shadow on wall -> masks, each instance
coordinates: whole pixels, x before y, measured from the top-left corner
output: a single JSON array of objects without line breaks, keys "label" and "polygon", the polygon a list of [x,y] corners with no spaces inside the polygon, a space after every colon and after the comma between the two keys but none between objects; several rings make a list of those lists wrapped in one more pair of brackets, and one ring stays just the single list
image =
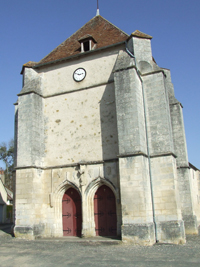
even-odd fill
[{"label": "shadow on wall", "polygon": [[117,235],[120,236],[121,234],[121,223],[122,225],[121,217],[122,219],[121,212],[120,190],[119,175],[119,165],[118,161],[119,149],[118,139],[117,118],[116,110],[115,93],[115,87],[114,87],[113,75],[112,73],[109,80],[113,82],[106,85],[103,95],[100,102],[100,113],[101,127],[102,149],[102,156],[104,161],[103,168],[104,178],[109,180],[108,181],[112,184],[115,189],[114,193],[116,198],[117,220]]},{"label": "shadow on wall", "polygon": [[102,152],[103,160],[105,160],[116,159],[118,154],[119,154],[118,145],[118,138],[117,123],[116,110],[115,95],[114,82],[106,85],[104,93],[100,102],[100,112],[101,128],[102,148]]}]

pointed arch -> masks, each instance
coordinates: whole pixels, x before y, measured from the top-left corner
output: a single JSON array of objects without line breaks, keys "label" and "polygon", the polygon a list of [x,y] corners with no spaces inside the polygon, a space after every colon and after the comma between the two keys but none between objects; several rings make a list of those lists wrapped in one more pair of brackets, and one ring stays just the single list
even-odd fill
[{"label": "pointed arch", "polygon": [[81,196],[81,193],[79,189],[78,185],[76,185],[76,184],[72,182],[67,179],[61,184],[59,184],[59,186],[55,189],[54,194],[57,195],[61,194],[62,196],[66,191],[66,190],[70,188],[71,187],[72,187],[78,191]]},{"label": "pointed arch", "polygon": [[98,177],[90,182],[85,191],[85,194],[88,195],[93,194],[93,197],[95,193],[98,188],[102,185],[106,185],[112,190],[115,195],[116,199],[117,198],[120,196],[117,193],[116,187],[114,186],[112,182],[105,178],[103,178],[99,176],[100,177]]}]

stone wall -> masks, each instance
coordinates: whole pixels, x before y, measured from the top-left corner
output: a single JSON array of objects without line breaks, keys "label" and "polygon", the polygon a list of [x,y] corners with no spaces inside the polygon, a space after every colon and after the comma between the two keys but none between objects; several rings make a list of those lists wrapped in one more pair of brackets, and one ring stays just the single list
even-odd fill
[{"label": "stone wall", "polygon": [[92,88],[78,92],[75,92],[49,98],[45,98],[44,116],[45,124],[45,166],[51,166],[71,164],[79,162],[95,161],[116,158],[118,151],[118,145],[117,126],[115,106],[115,99],[113,82],[109,84]]},{"label": "stone wall", "polygon": [[111,188],[116,198],[117,216],[117,232],[120,237],[121,233],[121,211],[119,186],[118,163],[114,161],[111,161],[103,164],[87,165],[77,165],[73,167],[49,169],[45,170],[37,169],[31,169],[17,170],[16,189],[16,195],[21,196],[16,198],[16,210],[15,233],[16,237],[32,239],[36,237],[50,237],[63,236],[62,225],[62,199],[65,192],[69,187],[73,187],[78,191],[81,196],[82,202],[83,227],[82,232],[82,236],[95,236],[94,213],[94,195],[99,186],[104,184]]}]

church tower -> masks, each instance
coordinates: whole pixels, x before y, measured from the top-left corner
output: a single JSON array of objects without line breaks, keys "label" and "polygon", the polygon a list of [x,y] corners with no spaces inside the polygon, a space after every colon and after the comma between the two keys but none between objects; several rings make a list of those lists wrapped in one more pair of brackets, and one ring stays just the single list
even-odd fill
[{"label": "church tower", "polygon": [[130,36],[102,17],[98,14],[39,62],[29,62],[23,65],[22,72],[24,83],[16,105],[16,125],[15,129],[16,155],[15,236],[25,238],[76,236],[81,237],[104,236],[117,236],[123,240],[142,245],[151,245],[156,242],[173,243],[185,243],[185,233],[197,234],[198,215],[195,210],[191,184],[190,169],[188,162],[181,104],[175,98],[169,70],[159,67],[152,56],[151,47],[152,37],[139,31],[134,31]]}]

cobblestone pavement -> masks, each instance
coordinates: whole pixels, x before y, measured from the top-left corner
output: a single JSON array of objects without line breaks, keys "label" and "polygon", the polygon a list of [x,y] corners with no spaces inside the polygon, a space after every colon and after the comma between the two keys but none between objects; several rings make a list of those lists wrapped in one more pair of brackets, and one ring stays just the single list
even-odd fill
[{"label": "cobblestone pavement", "polygon": [[9,267],[18,266],[22,267],[26,266],[31,267],[50,266],[138,266],[142,267],[161,266],[163,267],[168,266],[185,267],[200,266],[200,236],[188,236],[186,245],[157,244],[151,247],[143,247],[123,244],[117,240],[99,239],[78,239],[74,238],[68,239],[51,239],[30,241],[11,238],[0,238],[0,267]]}]

